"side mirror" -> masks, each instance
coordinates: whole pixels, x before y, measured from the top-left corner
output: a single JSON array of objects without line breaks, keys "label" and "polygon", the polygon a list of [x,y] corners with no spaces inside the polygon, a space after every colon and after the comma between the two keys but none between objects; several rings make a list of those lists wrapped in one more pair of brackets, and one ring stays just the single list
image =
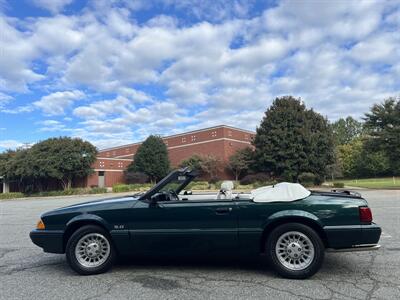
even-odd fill
[{"label": "side mirror", "polygon": [[184,195],[192,195],[193,194],[191,190],[186,191],[185,189]]}]

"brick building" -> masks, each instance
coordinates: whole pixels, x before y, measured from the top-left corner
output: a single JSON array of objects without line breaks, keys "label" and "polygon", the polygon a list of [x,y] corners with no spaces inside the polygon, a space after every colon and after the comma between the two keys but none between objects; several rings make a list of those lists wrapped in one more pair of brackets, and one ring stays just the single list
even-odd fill
[{"label": "brick building", "polygon": [[[226,165],[230,156],[237,150],[251,145],[251,141],[255,133],[250,131],[223,125],[212,127],[188,132],[164,137],[162,137],[168,149],[169,157],[172,167],[178,166],[182,160],[186,159],[194,154],[205,155],[213,155],[221,159],[222,165]],[[136,152],[141,143],[134,143],[126,145],[100,150],[96,161],[93,167],[95,171],[87,180],[87,186],[103,186],[110,187],[114,184],[124,182],[124,171],[133,160]],[[233,176],[222,167],[219,176],[224,179],[229,179]]]}]

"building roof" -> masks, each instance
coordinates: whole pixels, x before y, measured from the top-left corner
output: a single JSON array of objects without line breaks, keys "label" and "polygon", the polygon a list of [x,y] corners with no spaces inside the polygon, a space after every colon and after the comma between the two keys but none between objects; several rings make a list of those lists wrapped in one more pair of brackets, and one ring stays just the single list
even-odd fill
[{"label": "building roof", "polygon": [[[226,128],[235,130],[240,131],[251,134],[255,134],[255,132],[231,126],[225,125],[216,125],[218,126],[214,126],[201,129],[195,130],[190,131],[172,135],[166,136],[162,136],[162,139],[165,139],[177,137],[184,135],[207,131],[215,129],[224,128]],[[126,144],[122,145],[108,148],[102,149],[99,150],[99,152],[109,151],[122,148],[140,144],[143,142],[137,142],[135,143]]]}]

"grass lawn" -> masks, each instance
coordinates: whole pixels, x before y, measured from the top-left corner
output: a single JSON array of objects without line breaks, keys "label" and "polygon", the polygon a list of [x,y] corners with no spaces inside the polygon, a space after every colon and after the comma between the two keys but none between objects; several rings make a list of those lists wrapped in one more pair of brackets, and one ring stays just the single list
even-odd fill
[{"label": "grass lawn", "polygon": [[377,178],[361,179],[335,180],[334,182],[342,182],[347,186],[351,186],[365,188],[374,188],[378,189],[393,188],[400,188],[400,177],[395,177],[393,180],[393,177],[388,177],[386,178]]}]

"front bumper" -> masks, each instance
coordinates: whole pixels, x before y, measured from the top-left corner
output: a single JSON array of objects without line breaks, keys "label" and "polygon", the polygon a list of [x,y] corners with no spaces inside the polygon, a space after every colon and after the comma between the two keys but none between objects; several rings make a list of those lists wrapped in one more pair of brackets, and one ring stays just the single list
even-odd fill
[{"label": "front bumper", "polygon": [[381,233],[381,228],[374,223],[366,225],[356,225],[334,226],[325,226],[324,229],[327,238],[328,248],[339,250],[342,249],[355,249],[351,251],[367,249],[369,247],[377,248],[380,237]]},{"label": "front bumper", "polygon": [[64,231],[52,230],[40,230],[36,229],[30,232],[30,237],[33,243],[42,248],[43,248],[44,252],[53,253],[64,253],[63,241],[63,237]]}]

